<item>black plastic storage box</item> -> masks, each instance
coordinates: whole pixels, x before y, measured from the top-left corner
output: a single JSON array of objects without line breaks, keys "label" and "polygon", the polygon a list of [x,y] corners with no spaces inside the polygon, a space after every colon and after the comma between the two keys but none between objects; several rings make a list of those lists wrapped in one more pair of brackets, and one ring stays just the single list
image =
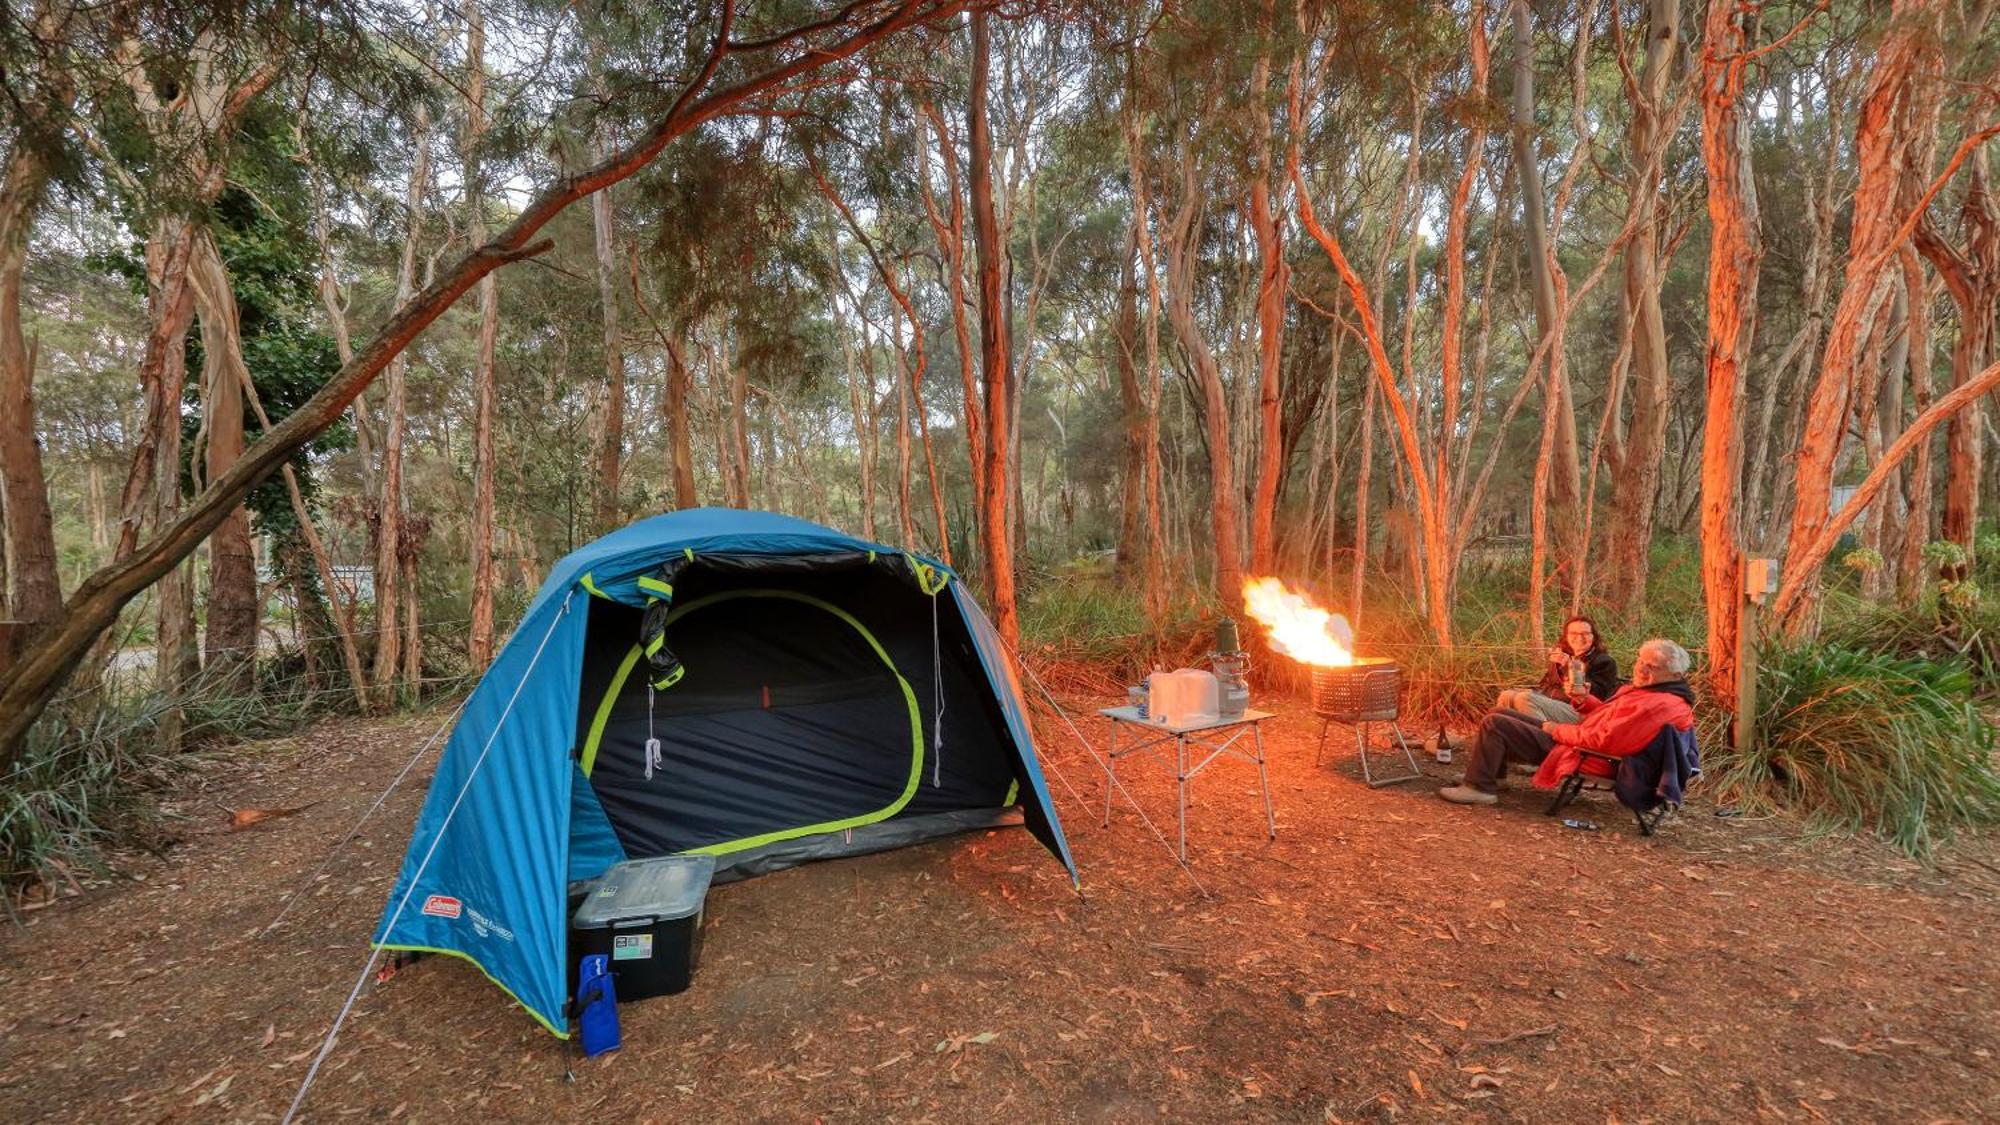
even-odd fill
[{"label": "black plastic storage box", "polygon": [[612,866],[574,914],[570,929],[572,967],[588,954],[605,954],[609,959],[617,1001],[623,1002],[685,991],[697,961],[704,900],[716,867],[713,855],[685,855],[625,861]]}]

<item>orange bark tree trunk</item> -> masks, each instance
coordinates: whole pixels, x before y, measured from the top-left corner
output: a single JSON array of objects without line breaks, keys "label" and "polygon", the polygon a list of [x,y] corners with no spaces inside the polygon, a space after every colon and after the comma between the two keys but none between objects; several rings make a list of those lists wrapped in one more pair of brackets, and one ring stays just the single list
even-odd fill
[{"label": "orange bark tree trunk", "polygon": [[1736,651],[1741,622],[1742,548],[1737,498],[1743,456],[1741,406],[1744,358],[1749,351],[1761,251],[1757,197],[1749,159],[1749,133],[1742,100],[1749,32],[1757,7],[1747,0],[1714,0],[1706,15],[1702,61],[1702,144],[1711,228],[1707,293],[1706,408],[1702,455],[1701,525],[1702,569],[1708,624],[1707,649],[1710,696],[1731,712],[1737,700]]},{"label": "orange bark tree trunk", "polygon": [[1008,522],[1011,378],[1005,296],[1002,285],[1002,259],[1006,248],[1001,244],[993,196],[992,141],[988,109],[990,54],[988,17],[982,8],[971,14],[971,70],[968,114],[969,170],[979,297],[980,356],[984,382],[984,422],[987,439],[981,521],[989,599],[996,629],[1008,646],[1018,650],[1019,630],[1012,545]]},{"label": "orange bark tree trunk", "polygon": [[1933,55],[1938,0],[1898,0],[1857,120],[1854,140],[1859,178],[1854,194],[1848,259],[1841,296],[1832,319],[1819,377],[1808,401],[1805,428],[1795,460],[1795,494],[1782,585],[1800,590],[1779,621],[1795,637],[1810,630],[1817,602],[1817,568],[1822,559],[1813,559],[1811,548],[1831,519],[1831,488],[1857,399],[1866,395],[1859,385],[1861,358],[1888,293],[1888,267],[1902,238],[1895,204],[1902,189],[1903,167],[1911,142],[1900,125],[1913,77]]}]

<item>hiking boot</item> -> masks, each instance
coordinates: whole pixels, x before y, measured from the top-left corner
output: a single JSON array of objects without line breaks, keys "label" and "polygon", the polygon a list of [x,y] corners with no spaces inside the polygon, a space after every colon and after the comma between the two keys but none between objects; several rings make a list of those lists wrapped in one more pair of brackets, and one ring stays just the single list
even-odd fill
[{"label": "hiking boot", "polygon": [[1498,794],[1486,792],[1463,784],[1440,789],[1437,794],[1443,799],[1454,804],[1467,805],[1490,806],[1498,804]]}]

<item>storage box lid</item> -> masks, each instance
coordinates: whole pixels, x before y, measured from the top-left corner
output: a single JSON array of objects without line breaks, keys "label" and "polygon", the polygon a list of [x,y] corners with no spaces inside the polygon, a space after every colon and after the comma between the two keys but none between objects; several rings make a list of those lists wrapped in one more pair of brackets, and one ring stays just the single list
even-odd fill
[{"label": "storage box lid", "polygon": [[691,917],[700,911],[716,867],[713,855],[677,855],[619,862],[608,871],[575,914],[574,923],[581,928],[600,927],[627,921],[672,920]]}]

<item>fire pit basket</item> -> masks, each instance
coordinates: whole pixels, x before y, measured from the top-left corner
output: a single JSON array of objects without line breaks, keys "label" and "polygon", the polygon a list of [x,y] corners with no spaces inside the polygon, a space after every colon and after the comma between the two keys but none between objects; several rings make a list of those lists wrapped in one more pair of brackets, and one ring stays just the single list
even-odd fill
[{"label": "fire pit basket", "polygon": [[[1328,727],[1336,722],[1353,728],[1364,781],[1373,788],[1422,776],[1397,721],[1401,687],[1400,667],[1387,658],[1358,658],[1349,666],[1313,666],[1311,676],[1311,703],[1313,714],[1323,720],[1316,763],[1323,752]],[[1388,722],[1394,742],[1406,758],[1407,772],[1377,779],[1371,765],[1366,727],[1373,722]]]},{"label": "fire pit basket", "polygon": [[1400,666],[1385,658],[1359,658],[1350,666],[1314,666],[1311,675],[1311,697],[1313,714],[1323,719],[1344,724],[1395,720],[1398,716],[1401,682]]}]

